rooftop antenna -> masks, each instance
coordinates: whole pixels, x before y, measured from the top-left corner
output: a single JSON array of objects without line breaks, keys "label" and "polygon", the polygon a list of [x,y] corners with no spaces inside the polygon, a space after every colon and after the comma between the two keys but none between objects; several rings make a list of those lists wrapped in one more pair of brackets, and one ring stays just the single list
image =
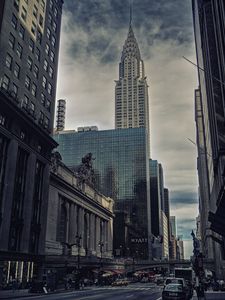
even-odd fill
[{"label": "rooftop antenna", "polygon": [[133,0],[130,0],[130,24],[129,22],[130,26],[132,25],[133,11]]}]

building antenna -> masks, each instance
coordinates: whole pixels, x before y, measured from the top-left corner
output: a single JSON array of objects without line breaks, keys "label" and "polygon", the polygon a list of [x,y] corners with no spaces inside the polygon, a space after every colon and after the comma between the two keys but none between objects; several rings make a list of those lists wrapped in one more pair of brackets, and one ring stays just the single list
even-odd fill
[{"label": "building antenna", "polygon": [[[212,155],[205,151],[204,152],[204,148],[203,147],[199,147],[200,150],[201,155],[202,154],[206,154],[207,156],[212,157]],[[187,139],[187,140],[197,147],[198,147],[197,145],[192,139],[188,138]]]},{"label": "building antenna", "polygon": [[130,0],[130,23],[129,21],[130,27],[132,25],[133,13],[133,0]]},{"label": "building antenna", "polygon": [[[183,59],[184,59],[188,62],[196,67],[200,70],[207,74],[209,74],[211,77],[211,73],[210,75],[209,71],[207,71],[199,66],[200,65],[195,64],[195,63],[188,59],[184,56],[183,55]],[[218,79],[217,77],[213,76],[212,77],[213,79],[225,86],[225,83]]]}]

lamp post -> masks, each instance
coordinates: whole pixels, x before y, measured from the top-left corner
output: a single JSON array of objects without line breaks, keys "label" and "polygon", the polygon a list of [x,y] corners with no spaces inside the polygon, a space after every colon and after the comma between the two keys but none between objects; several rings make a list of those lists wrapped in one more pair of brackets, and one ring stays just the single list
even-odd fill
[{"label": "lamp post", "polygon": [[101,253],[100,260],[100,264],[101,270],[103,268],[102,259],[103,250],[104,244],[101,240],[98,245],[100,248],[100,255]]}]

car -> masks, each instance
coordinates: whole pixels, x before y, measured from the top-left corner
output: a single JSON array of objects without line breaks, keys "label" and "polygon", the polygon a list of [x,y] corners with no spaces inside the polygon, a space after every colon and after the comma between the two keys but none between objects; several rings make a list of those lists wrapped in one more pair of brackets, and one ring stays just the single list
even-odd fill
[{"label": "car", "polygon": [[170,277],[166,278],[166,279],[164,283],[164,287],[165,286],[172,283],[177,284],[181,284],[183,288],[184,287],[186,286],[186,282],[185,282],[184,278],[177,278],[173,277]]},{"label": "car", "polygon": [[127,286],[128,285],[128,281],[124,279],[118,279],[114,281],[111,285],[112,286]]},{"label": "car", "polygon": [[164,287],[169,284],[173,283],[174,284],[181,284],[183,288],[186,293],[187,299],[191,299],[193,295],[193,291],[192,284],[184,280],[186,279],[182,278],[177,278],[173,277],[169,277],[165,280],[164,285]]},{"label": "car", "polygon": [[170,283],[164,287],[162,294],[162,300],[186,300],[187,298],[186,292],[181,284],[174,283]]}]

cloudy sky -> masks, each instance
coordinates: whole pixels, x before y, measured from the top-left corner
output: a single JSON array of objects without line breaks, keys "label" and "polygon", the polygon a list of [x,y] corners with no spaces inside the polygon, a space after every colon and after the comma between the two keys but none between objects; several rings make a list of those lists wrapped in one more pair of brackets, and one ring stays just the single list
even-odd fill
[{"label": "cloudy sky", "polygon": [[[184,56],[195,62],[191,5],[191,0],[133,0],[133,28],[145,65],[145,69],[149,84],[150,106],[151,156],[163,164],[166,187],[170,189],[171,209],[171,215],[176,215],[178,222],[178,234],[182,234],[184,239],[190,239],[190,232],[195,226],[195,219],[197,215],[198,206],[196,166],[196,147],[188,139],[195,140],[194,105],[194,90],[197,86],[196,69],[181,57]],[[114,80],[118,80],[118,65],[120,60],[122,48],[128,32],[129,18],[129,0],[65,0],[62,27],[58,82],[57,97],[67,99],[67,110],[66,129],[75,129],[79,126],[96,125],[101,129],[114,129]]]}]

